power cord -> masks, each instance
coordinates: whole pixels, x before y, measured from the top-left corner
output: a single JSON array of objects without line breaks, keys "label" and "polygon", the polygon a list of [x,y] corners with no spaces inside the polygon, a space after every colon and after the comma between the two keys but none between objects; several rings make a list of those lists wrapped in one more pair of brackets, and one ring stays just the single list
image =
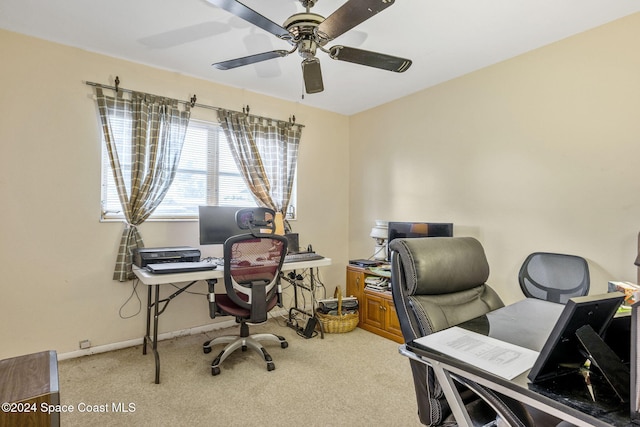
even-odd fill
[{"label": "power cord", "polygon": [[[196,292],[184,290],[183,292],[188,294],[195,295],[204,296],[208,296],[208,293],[198,292]],[[170,283],[170,285],[177,289],[182,289],[181,287],[173,283]]]},{"label": "power cord", "polygon": [[[137,292],[137,286],[140,284],[139,279],[135,278],[132,282],[132,291],[130,295],[122,305],[119,310],[119,314],[120,318],[124,319],[128,319],[132,318],[136,316],[141,312],[142,306],[142,302]],[[123,315],[123,311],[125,307],[134,297],[134,295],[138,302],[138,307],[137,311],[133,314],[128,316]]]}]

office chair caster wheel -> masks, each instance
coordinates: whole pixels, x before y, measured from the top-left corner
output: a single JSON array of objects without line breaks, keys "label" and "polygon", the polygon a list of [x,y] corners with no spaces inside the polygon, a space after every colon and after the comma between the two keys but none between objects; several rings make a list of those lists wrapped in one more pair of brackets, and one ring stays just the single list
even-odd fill
[{"label": "office chair caster wheel", "polygon": [[288,347],[288,342],[281,342],[281,348],[284,349]]},{"label": "office chair caster wheel", "polygon": [[241,347],[241,351],[245,352],[247,351],[247,347],[248,346],[244,345]]},{"label": "office chair caster wheel", "polygon": [[268,362],[267,365],[267,370],[269,371],[273,371],[275,368],[275,364],[272,362]]},{"label": "office chair caster wheel", "polygon": [[216,366],[211,368],[211,372],[212,376],[216,376],[220,374],[221,372],[220,368]]},{"label": "office chair caster wheel", "polygon": [[207,354],[211,352],[212,350],[211,346],[210,348],[210,342],[212,341],[208,341],[203,344],[203,350],[204,354]]}]

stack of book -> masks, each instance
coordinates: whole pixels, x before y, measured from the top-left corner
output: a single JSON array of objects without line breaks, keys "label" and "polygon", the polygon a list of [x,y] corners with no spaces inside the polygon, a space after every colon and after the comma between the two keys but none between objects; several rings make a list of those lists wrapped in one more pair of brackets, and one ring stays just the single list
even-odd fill
[{"label": "stack of book", "polygon": [[376,277],[370,276],[365,279],[365,289],[374,290],[374,291],[383,292],[389,290],[389,286],[388,279],[381,277]]},{"label": "stack of book", "polygon": [[625,299],[623,305],[629,307],[640,300],[640,287],[636,284],[629,282],[614,281],[610,281],[608,284],[608,292],[621,292],[625,294]]}]

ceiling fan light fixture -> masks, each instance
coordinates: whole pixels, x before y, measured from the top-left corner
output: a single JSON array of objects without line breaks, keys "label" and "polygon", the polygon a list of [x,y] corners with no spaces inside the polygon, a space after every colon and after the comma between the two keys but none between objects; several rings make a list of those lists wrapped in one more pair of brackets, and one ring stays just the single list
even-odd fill
[{"label": "ceiling fan light fixture", "polygon": [[306,60],[311,60],[315,58],[315,54],[317,49],[317,45],[314,40],[310,40],[304,39],[306,40],[301,40],[298,44],[298,54]]},{"label": "ceiling fan light fixture", "polygon": [[305,85],[305,90],[307,94],[318,93],[324,91],[324,89],[321,71],[320,62],[317,58],[313,58],[309,59],[302,60],[302,65],[303,77]]}]

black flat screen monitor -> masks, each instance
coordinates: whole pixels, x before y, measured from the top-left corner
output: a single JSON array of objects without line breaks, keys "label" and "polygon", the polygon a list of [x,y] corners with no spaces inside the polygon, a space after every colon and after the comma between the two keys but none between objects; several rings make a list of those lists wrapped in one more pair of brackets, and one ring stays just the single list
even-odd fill
[{"label": "black flat screen monitor", "polygon": [[396,238],[408,238],[431,237],[453,237],[453,223],[439,223],[417,222],[388,222],[388,241],[390,242]]},{"label": "black flat screen monitor", "polygon": [[[433,237],[453,237],[453,224],[451,223],[410,222],[388,222],[388,243],[397,238],[410,238]],[[390,249],[387,254],[387,260],[390,260],[391,256]]]},{"label": "black flat screen monitor", "polygon": [[598,334],[602,337],[624,299],[624,294],[616,292],[606,294],[578,297],[569,299],[543,347],[534,365],[528,374],[528,378],[535,383],[576,371],[587,359],[584,349],[576,335],[576,331],[583,326],[588,325]]},{"label": "black flat screen monitor", "polygon": [[201,245],[223,244],[228,238],[235,235],[247,233],[247,230],[240,229],[237,224],[235,215],[237,211],[244,208],[239,207],[217,206],[199,206],[199,236]]}]

